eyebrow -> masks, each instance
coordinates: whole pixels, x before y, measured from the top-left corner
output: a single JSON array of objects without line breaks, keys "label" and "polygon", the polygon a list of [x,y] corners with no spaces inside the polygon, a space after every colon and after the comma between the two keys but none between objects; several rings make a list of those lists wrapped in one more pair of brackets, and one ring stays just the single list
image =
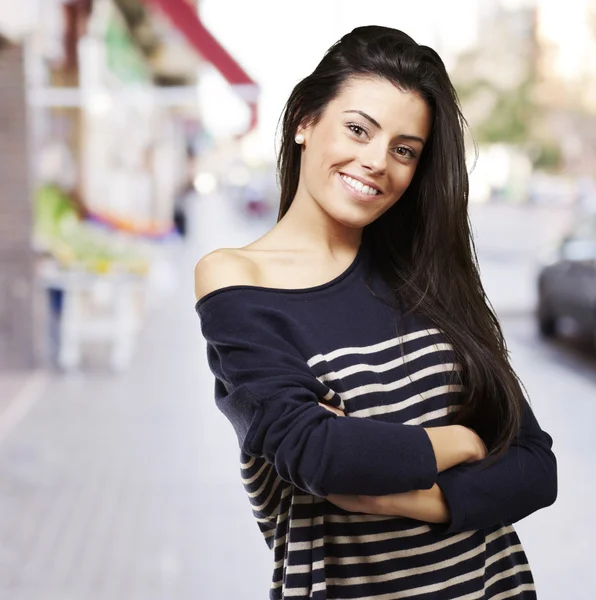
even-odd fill
[{"label": "eyebrow", "polygon": [[[367,120],[374,126],[379,129],[382,129],[380,124],[376,120],[366,113],[360,110],[347,110],[343,113],[356,113],[360,115]],[[403,134],[397,136],[401,139],[420,142],[424,147],[425,141],[418,136]]]}]

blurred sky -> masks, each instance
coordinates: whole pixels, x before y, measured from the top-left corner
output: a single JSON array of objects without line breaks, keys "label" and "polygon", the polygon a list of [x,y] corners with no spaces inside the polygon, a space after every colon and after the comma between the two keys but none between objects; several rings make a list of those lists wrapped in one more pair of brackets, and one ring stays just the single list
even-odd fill
[{"label": "blurred sky", "polygon": [[[402,29],[420,43],[432,45],[448,63],[453,54],[473,44],[477,35],[478,0],[423,0],[405,2],[398,0],[306,0],[299,1],[261,0],[242,2],[235,0],[200,0],[200,12],[208,27],[247,71],[262,87],[260,106],[259,146],[272,152],[276,124],[284,103],[294,85],[313,70],[327,49],[343,35],[357,26],[375,24]],[[241,105],[225,88],[225,83],[217,81],[218,76],[214,74],[204,77],[205,86],[213,90],[205,100],[203,106],[205,120],[216,130],[225,133],[228,126],[233,130],[239,114],[245,112],[236,108]]]},{"label": "blurred sky", "polygon": [[594,64],[586,64],[589,54],[589,47],[593,43],[590,31],[591,23],[585,18],[586,10],[590,0],[573,0],[574,10],[569,10],[568,3],[557,0],[539,0],[539,4],[543,7],[540,21],[539,34],[555,43],[559,50],[554,60],[555,62],[553,66],[560,75],[568,79],[580,76],[588,68],[595,69]]},{"label": "blurred sky", "polygon": [[[230,52],[261,86],[260,123],[253,140],[255,149],[263,155],[273,157],[275,128],[284,103],[294,85],[313,70],[327,49],[343,35],[357,26],[371,24],[385,25],[403,30],[420,43],[430,45],[439,52],[449,69],[460,52],[473,46],[482,34],[479,30],[479,17],[488,15],[498,6],[513,8],[540,5],[539,35],[551,41],[559,50],[553,58],[553,68],[566,78],[579,77],[589,61],[589,46],[592,42],[584,12],[589,0],[572,0],[574,6],[559,0],[411,0],[304,0],[299,1],[257,0],[246,2],[235,0],[200,0],[199,9],[206,24]],[[248,119],[248,111],[215,71],[207,69],[201,80],[203,118],[214,134],[226,136],[237,132]]]}]

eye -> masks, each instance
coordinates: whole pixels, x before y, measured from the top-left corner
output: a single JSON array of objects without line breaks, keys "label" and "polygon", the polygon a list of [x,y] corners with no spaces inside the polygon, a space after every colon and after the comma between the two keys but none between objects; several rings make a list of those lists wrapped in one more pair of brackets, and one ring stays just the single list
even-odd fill
[{"label": "eye", "polygon": [[356,123],[351,123],[347,124],[347,126],[357,137],[362,138],[363,134],[367,134],[367,131],[361,126]]},{"label": "eye", "polygon": [[395,150],[396,153],[400,156],[410,159],[414,159],[418,156],[417,155],[413,149],[407,146],[398,146]]}]

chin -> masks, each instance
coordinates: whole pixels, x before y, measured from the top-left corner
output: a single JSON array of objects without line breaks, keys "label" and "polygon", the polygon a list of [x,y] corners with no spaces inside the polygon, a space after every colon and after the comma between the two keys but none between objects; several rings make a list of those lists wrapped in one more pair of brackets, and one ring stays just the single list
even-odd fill
[{"label": "chin", "polygon": [[353,207],[345,207],[344,210],[338,210],[335,206],[336,210],[328,211],[328,214],[336,221],[346,227],[356,229],[360,229],[369,224],[377,218],[377,214],[373,215],[367,214],[362,211],[354,210]]}]

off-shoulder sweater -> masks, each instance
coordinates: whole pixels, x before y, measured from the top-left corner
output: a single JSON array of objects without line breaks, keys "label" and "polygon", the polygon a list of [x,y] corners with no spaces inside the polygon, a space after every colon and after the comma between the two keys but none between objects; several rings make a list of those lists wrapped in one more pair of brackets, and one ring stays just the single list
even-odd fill
[{"label": "off-shoulder sweater", "polygon": [[[511,524],[554,501],[557,493],[556,460],[551,450],[552,438],[540,428],[530,406],[526,405],[521,433],[505,455],[489,466],[479,463],[460,466],[438,473],[433,449],[424,428],[450,424],[462,400],[461,366],[442,332],[417,314],[399,314],[385,299],[390,290],[375,267],[365,242],[352,263],[341,275],[322,285],[303,289],[279,289],[237,284],[213,291],[200,299],[196,306],[207,347],[207,359],[215,380],[215,402],[236,431],[240,450],[240,474],[259,527],[273,554],[273,573],[269,598],[380,600],[415,598],[419,600],[534,599],[537,595],[526,555]],[[383,495],[430,488],[437,482],[451,511],[448,525],[436,526],[406,518],[349,513],[324,500],[328,494]],[[343,409],[346,417],[339,417],[318,405],[320,401]]]}]

